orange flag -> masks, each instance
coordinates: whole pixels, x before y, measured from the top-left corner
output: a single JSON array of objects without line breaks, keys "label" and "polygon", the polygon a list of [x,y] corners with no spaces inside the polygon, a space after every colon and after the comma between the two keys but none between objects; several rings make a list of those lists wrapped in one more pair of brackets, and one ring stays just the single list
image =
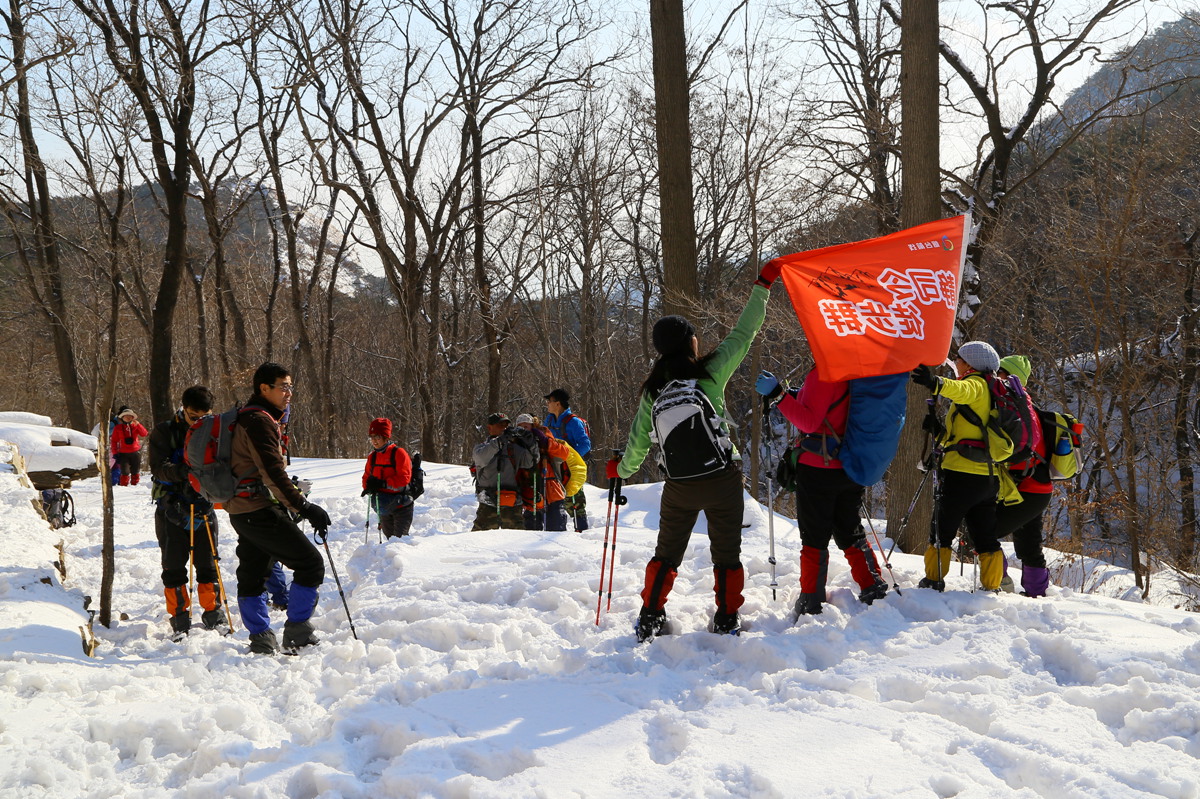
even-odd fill
[{"label": "orange flag", "polygon": [[784,256],[773,260],[781,266],[781,276],[810,345],[820,377],[829,382],[909,371],[921,363],[939,364],[949,355],[970,220],[969,214],[917,226],[883,237]]}]

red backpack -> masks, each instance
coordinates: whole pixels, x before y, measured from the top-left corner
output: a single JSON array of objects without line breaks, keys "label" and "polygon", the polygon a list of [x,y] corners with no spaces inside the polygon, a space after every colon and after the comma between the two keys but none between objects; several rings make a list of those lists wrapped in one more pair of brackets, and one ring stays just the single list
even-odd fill
[{"label": "red backpack", "polygon": [[[1031,398],[1015,375],[1001,378],[991,373],[976,374],[985,380],[990,394],[991,410],[986,425],[969,406],[957,404],[958,412],[969,422],[979,427],[985,436],[996,435],[1009,439],[1012,444],[1012,454],[1002,461],[1006,463],[1018,463],[1026,461],[1041,451],[1042,429]],[[989,451],[986,442],[961,441],[959,450],[967,459],[984,461],[991,458],[973,457],[969,450],[977,447],[985,454]]]},{"label": "red backpack", "polygon": [[220,414],[209,414],[202,417],[189,429],[183,447],[183,458],[189,472],[188,477],[190,483],[199,494],[214,503],[224,503],[233,499],[248,476],[235,474],[231,462],[232,434],[240,414],[255,411],[266,413],[263,409],[256,406],[247,406],[243,408],[232,408]]}]

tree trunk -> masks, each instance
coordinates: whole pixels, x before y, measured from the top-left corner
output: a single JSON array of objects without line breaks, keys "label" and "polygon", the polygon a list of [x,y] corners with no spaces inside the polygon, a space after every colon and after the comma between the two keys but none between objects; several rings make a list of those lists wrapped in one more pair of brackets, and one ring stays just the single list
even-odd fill
[{"label": "tree trunk", "polygon": [[[910,227],[937,219],[941,215],[939,161],[938,95],[938,10],[936,0],[905,0],[901,25],[902,70],[901,83],[902,105],[902,166],[903,226]],[[917,469],[927,434],[920,428],[927,406],[928,390],[910,385],[907,402],[907,420],[901,436],[897,455],[888,473],[887,514],[889,537],[901,536],[897,542],[902,551],[914,552],[923,548],[928,539],[933,506],[933,491],[924,491],[902,535],[899,528],[908,507],[921,484],[922,473]]]},{"label": "tree trunk", "polygon": [[698,302],[697,253],[692,176],[688,71],[687,67],[683,1],[679,0],[650,0],[650,12],[655,100],[656,136],[660,191],[660,218],[663,265],[663,314],[688,313]]}]

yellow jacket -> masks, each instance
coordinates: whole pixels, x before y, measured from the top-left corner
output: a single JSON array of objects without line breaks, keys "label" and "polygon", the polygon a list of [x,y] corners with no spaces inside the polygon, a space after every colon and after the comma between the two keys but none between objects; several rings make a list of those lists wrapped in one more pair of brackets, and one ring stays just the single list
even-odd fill
[{"label": "yellow jacket", "polygon": [[[986,379],[980,373],[971,373],[961,380],[941,378],[934,395],[946,398],[953,403],[946,417],[947,432],[938,442],[944,451],[941,468],[970,474],[995,475],[999,480],[999,500],[1007,506],[1021,501],[1021,495],[1001,462],[1012,454],[1012,442],[992,435],[967,419],[958,409],[959,404],[967,406],[986,424],[991,414],[992,402]],[[964,456],[956,445],[964,441],[987,441],[993,463],[975,461]]]},{"label": "yellow jacket", "polygon": [[569,478],[564,489],[566,497],[574,496],[583,486],[587,478],[587,467],[586,463],[576,450],[564,441],[567,451],[566,461],[569,471]]},{"label": "yellow jacket", "polygon": [[978,462],[965,457],[959,450],[958,443],[965,441],[987,441],[991,450],[992,459],[997,462],[1002,461],[1012,454],[1011,444],[988,434],[984,429],[968,420],[959,410],[957,406],[962,405],[969,407],[986,425],[991,413],[991,396],[985,379],[980,373],[972,373],[960,380],[942,378],[934,395],[943,397],[953,402],[946,418],[947,433],[938,441],[945,453],[942,462],[943,469],[973,474],[995,474],[998,468],[995,463]]}]

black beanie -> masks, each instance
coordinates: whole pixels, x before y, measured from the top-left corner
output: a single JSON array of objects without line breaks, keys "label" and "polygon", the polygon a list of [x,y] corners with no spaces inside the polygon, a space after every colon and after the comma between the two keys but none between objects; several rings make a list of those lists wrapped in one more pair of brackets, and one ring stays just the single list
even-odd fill
[{"label": "black beanie", "polygon": [[654,326],[652,333],[652,344],[661,355],[672,355],[687,348],[690,344],[690,340],[695,334],[695,329],[691,323],[683,317],[678,315],[671,315],[659,319]]}]

